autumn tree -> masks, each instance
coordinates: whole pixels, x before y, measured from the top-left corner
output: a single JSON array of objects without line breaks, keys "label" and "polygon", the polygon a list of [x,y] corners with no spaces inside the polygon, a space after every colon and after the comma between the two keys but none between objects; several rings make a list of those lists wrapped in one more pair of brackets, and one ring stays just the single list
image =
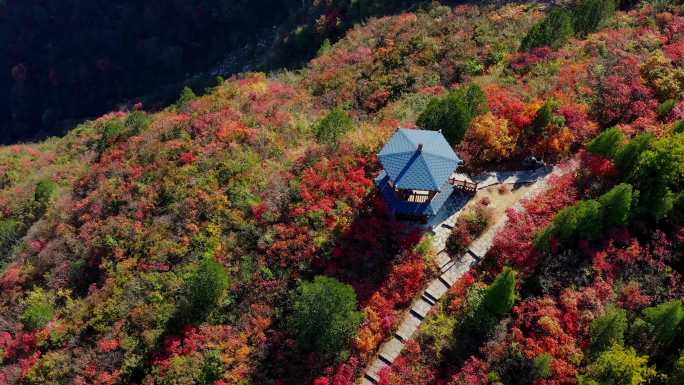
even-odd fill
[{"label": "autumn tree", "polygon": [[469,158],[467,163],[483,163],[503,160],[509,157],[515,149],[516,139],[511,132],[508,121],[503,118],[497,118],[490,111],[473,119],[471,126],[467,131],[464,140],[459,148],[460,152]]},{"label": "autumn tree", "polygon": [[591,335],[591,349],[595,352],[601,352],[613,345],[617,344],[622,345],[624,338],[624,334],[627,328],[627,314],[625,310],[610,305],[601,316],[592,321],[590,329]]},{"label": "autumn tree", "polygon": [[300,347],[307,351],[315,351],[330,355],[334,355],[346,346],[356,333],[363,317],[357,309],[356,294],[351,286],[342,283],[333,278],[322,276],[316,276],[312,282],[303,282],[300,286],[293,302],[293,311],[289,321],[289,328],[292,334],[296,337]]},{"label": "autumn tree", "polygon": [[477,85],[473,85],[466,87],[462,87],[452,91],[444,97],[433,98],[419,117],[417,121],[418,126],[430,130],[442,132],[449,143],[453,146],[462,141],[474,117],[486,112],[488,109],[485,95]]},{"label": "autumn tree", "polygon": [[647,383],[657,375],[656,370],[652,367],[648,367],[648,356],[639,356],[633,348],[626,348],[619,345],[613,345],[610,349],[603,352],[587,368],[586,372],[582,375],[578,376],[578,383],[581,385],[639,385]]},{"label": "autumn tree", "polygon": [[31,330],[42,328],[54,317],[54,308],[53,299],[49,294],[41,288],[36,288],[29,293],[27,297],[23,302],[24,306],[24,310],[20,316],[20,320],[26,329]]}]

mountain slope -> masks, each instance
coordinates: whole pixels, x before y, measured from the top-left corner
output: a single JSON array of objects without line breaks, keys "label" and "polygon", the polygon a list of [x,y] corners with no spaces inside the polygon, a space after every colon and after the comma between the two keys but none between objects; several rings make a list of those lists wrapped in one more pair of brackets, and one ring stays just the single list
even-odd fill
[{"label": "mountain slope", "polygon": [[[677,123],[682,116],[682,19],[678,5],[658,13],[648,4],[606,16],[593,33],[571,37],[555,49],[543,46],[522,52],[517,48],[530,29],[547,18],[548,10],[537,4],[447,7],[436,4],[423,11],[375,19],[357,27],[299,71],[234,76],[199,98],[186,90],[176,104],[158,112],[115,112],[82,124],[62,138],[0,148],[0,383],[75,384],[350,384],[398,322],[398,317],[436,271],[425,235],[392,218],[371,183],[379,168],[374,154],[397,126],[413,126],[428,104],[458,87],[479,85],[487,107],[474,117],[457,149],[469,170],[517,168],[531,155],[553,163],[577,158],[581,171],[553,181],[551,189],[525,203],[526,213],[509,212],[511,226],[499,232],[492,252],[457,285],[386,379],[391,384],[468,384],[507,383],[569,384],[611,377],[610,362],[632,362],[646,379],[657,369],[661,383],[675,383],[681,370],[682,226],[682,132]],[[342,350],[328,353],[309,351],[292,328],[301,282],[322,274],[351,285],[364,318],[352,338],[342,341]],[[632,325],[604,346],[596,342],[595,320],[616,311],[615,320],[628,319]],[[467,244],[486,220],[485,210],[465,217],[453,233],[454,245]],[[515,308],[494,305],[487,287],[517,291]],[[627,202],[631,213],[622,219],[606,219],[602,228],[589,226],[599,213],[614,213]],[[670,334],[652,334],[661,321],[673,330]],[[519,272],[494,281],[505,265]],[[602,132],[608,148],[590,140]],[[647,209],[663,202],[662,216]],[[622,183],[630,185],[629,200],[624,187],[607,195]],[[498,309],[495,318],[481,309]],[[619,130],[617,142],[606,137]]]}]

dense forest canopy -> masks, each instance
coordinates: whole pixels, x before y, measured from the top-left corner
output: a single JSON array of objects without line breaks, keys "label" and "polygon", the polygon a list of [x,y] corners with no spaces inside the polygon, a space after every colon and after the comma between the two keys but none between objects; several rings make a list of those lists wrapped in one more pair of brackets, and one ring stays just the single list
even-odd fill
[{"label": "dense forest canopy", "polygon": [[62,120],[77,119],[102,113],[131,97],[143,96],[161,87],[172,85],[218,61],[228,51],[257,42],[254,36],[266,28],[284,21],[293,2],[273,0],[239,1],[187,1],[183,0],[159,1],[102,1],[98,0],[38,1],[10,1],[0,5],[0,58],[1,74],[0,117],[3,142],[29,137],[42,130],[49,132]]},{"label": "dense forest canopy", "polygon": [[272,68],[298,64],[315,53],[325,38],[337,39],[354,22],[366,17],[419,2],[415,1],[363,1],[239,0],[104,1],[100,0],[30,1],[9,0],[0,3],[0,134],[0,144],[63,133],[81,119],[98,115],[131,101],[145,100],[147,109],[170,103],[185,83],[198,91],[215,84],[215,79],[206,73],[225,59],[231,65],[220,70],[230,74],[247,66],[253,68]]}]

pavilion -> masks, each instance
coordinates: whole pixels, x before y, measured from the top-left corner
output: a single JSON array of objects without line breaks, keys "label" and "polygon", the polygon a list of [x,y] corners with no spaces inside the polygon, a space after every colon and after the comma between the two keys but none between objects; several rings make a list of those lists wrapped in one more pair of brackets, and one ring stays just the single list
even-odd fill
[{"label": "pavilion", "polygon": [[432,216],[436,215],[454,191],[454,186],[450,182],[450,178],[454,172],[463,162],[456,154],[440,132],[417,129],[398,128],[394,134],[385,145],[378,155],[383,170],[375,180],[376,184],[389,207],[397,217],[425,221]]}]

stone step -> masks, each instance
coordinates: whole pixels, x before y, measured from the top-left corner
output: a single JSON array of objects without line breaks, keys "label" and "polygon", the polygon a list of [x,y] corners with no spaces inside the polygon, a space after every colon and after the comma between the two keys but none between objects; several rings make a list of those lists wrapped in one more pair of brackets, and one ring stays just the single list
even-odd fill
[{"label": "stone step", "polygon": [[427,292],[424,292],[422,298],[433,305],[436,304],[437,300],[436,298],[435,298]]},{"label": "stone step", "polygon": [[457,261],[452,259],[446,264],[441,267],[440,270],[443,273],[449,270],[455,265]]},{"label": "stone step", "polygon": [[423,318],[425,318],[432,308],[433,304],[431,304],[423,299],[422,298],[422,297],[415,301],[413,305],[412,310]]},{"label": "stone step", "polygon": [[433,298],[437,301],[448,291],[448,287],[443,283],[439,280],[433,280],[429,285],[425,291],[425,294]]},{"label": "stone step", "polygon": [[404,319],[395,333],[400,341],[398,342],[405,341],[411,339],[413,335],[420,325],[422,321],[413,315],[407,313]]},{"label": "stone step", "polygon": [[405,345],[398,338],[392,337],[388,342],[384,344],[379,353],[379,355],[382,355],[384,359],[393,362],[401,353]]},{"label": "stone step", "polygon": [[366,373],[365,372],[365,377],[374,383],[377,383],[379,380],[379,374],[381,370],[389,366],[384,362],[376,357],[371,363]]}]

